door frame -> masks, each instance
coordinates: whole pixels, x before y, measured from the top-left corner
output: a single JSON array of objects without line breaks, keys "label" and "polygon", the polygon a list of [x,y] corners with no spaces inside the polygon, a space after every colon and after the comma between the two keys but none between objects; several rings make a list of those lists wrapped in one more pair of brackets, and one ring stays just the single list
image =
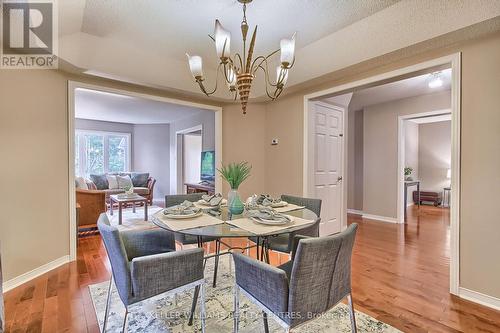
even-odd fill
[{"label": "door frame", "polygon": [[[308,195],[308,177],[309,172],[307,159],[308,155],[308,142],[309,128],[307,115],[309,114],[309,102],[316,99],[332,95],[351,92],[356,89],[372,86],[378,83],[418,73],[418,72],[445,65],[450,65],[452,70],[451,93],[452,135],[452,150],[451,165],[452,173],[451,186],[455,189],[451,194],[451,198],[452,204],[450,208],[450,294],[459,295],[460,276],[459,272],[460,250],[459,246],[460,234],[460,162],[461,108],[461,52],[457,52],[449,55],[423,62],[359,80],[354,81],[304,95],[303,132],[303,188],[304,196]],[[344,169],[343,195],[345,202],[347,197],[347,169]],[[347,220],[347,202],[344,203],[342,216]],[[348,112],[346,112],[346,117],[344,117],[344,124],[348,123]],[[347,138],[344,142],[344,155],[347,148]],[[344,137],[348,138],[348,133],[344,132]]]},{"label": "door frame", "polygon": [[[345,184],[345,173],[347,169],[347,159],[345,155],[347,146],[345,138],[347,135],[347,116],[348,112],[347,107],[337,105],[321,101],[308,101],[308,106],[312,104],[321,105],[325,107],[333,109],[342,113],[343,120],[342,129],[342,134],[339,138],[341,142],[340,160],[341,170],[340,175],[342,178],[339,191],[340,197],[340,201],[339,203],[341,210],[339,215],[341,230],[347,229],[347,215],[344,216],[344,205],[347,210],[347,196]],[[314,193],[312,190],[315,184],[311,184],[311,180],[314,178],[312,173],[308,171],[311,169],[311,157],[313,157],[314,151],[311,151],[308,145],[307,150],[305,146],[310,144],[308,136],[306,140],[306,135],[310,135],[313,125],[309,122],[311,114],[314,110],[310,107],[304,115],[306,126],[308,126],[307,133],[304,133],[304,137],[305,142],[304,149],[304,171],[307,167],[308,172],[304,172],[304,184],[303,193],[304,197],[313,197]]]},{"label": "door frame", "polygon": [[[404,217],[404,209],[406,209],[404,206],[404,172],[402,172],[405,165],[405,135],[404,122],[413,119],[425,117],[429,117],[441,115],[446,114],[451,114],[451,109],[445,109],[439,110],[432,111],[413,114],[398,116],[398,177],[397,181],[398,185],[397,208],[397,223],[401,224],[405,224]],[[453,163],[451,163],[450,168],[453,174]],[[450,212],[451,210],[451,204],[450,206]]]},{"label": "door frame", "polygon": [[184,167],[184,135],[197,131],[201,131],[202,135],[202,152],[203,150],[203,123],[186,129],[180,130],[175,132],[175,155],[177,159],[176,164],[177,173],[176,178],[177,183],[176,188],[177,194],[183,194],[183,186],[184,186],[183,182],[184,172],[183,165]]},{"label": "door frame", "polygon": [[[216,160],[216,165],[221,165],[223,156],[222,141],[222,107],[206,104],[191,102],[179,99],[172,98],[122,89],[112,88],[108,86],[86,83],[78,81],[68,80],[67,86],[68,92],[68,161],[69,165],[68,172],[68,183],[69,231],[69,239],[70,261],[76,260],[77,254],[77,236],[76,213],[75,164],[74,140],[75,126],[75,90],[79,88],[94,90],[106,93],[118,94],[127,96],[140,98],[192,107],[215,112],[215,138]],[[216,177],[215,182],[215,188],[216,192],[222,192],[222,181],[220,177]]]}]

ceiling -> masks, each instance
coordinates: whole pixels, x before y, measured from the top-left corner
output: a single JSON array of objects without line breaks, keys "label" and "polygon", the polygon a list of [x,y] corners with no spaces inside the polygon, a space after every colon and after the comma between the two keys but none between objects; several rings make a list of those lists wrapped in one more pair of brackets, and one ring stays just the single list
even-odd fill
[{"label": "ceiling", "polygon": [[210,112],[195,108],[169,103],[105,92],[78,88],[75,92],[75,118],[134,124],[166,124],[203,112]]},{"label": "ceiling", "polygon": [[[350,110],[360,110],[367,106],[391,101],[400,99],[438,92],[442,91],[451,90],[451,69],[446,69],[441,72],[441,77],[443,81],[443,85],[438,88],[429,88],[428,84],[431,78],[431,74],[426,74],[369,88],[354,92],[349,107]],[[329,102],[330,98],[325,100]]]},{"label": "ceiling", "polygon": [[[239,27],[242,15],[241,6],[236,0],[154,0],[145,1],[129,0],[66,0],[59,2],[59,55],[61,59],[81,72],[169,90],[201,94],[189,71],[185,56],[186,52],[203,56],[206,81],[209,88],[213,87],[215,78],[214,69],[217,62],[214,45],[207,35],[212,34],[215,19],[219,18],[224,26],[232,32],[231,48],[233,53],[241,49]],[[349,66],[496,17],[500,15],[500,1],[481,1],[480,5],[473,1],[398,0],[372,0],[356,1],[334,0],[254,0],[248,7],[247,16],[251,29],[256,23],[259,27],[257,35],[256,54],[266,54],[278,48],[280,39],[297,32],[296,63],[289,76],[288,85],[293,86]],[[251,97],[260,97],[266,93],[261,74],[255,81]],[[222,89],[214,96],[229,100],[232,96]]]}]

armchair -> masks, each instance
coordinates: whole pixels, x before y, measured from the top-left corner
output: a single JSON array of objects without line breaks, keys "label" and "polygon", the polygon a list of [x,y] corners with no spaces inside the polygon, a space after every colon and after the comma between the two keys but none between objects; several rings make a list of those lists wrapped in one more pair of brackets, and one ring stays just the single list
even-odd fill
[{"label": "armchair", "polygon": [[332,236],[317,238],[298,237],[294,242],[293,260],[277,268],[238,253],[232,254],[235,262],[234,315],[234,331],[238,332],[239,314],[239,292],[243,293],[255,304],[262,309],[263,313],[265,333],[269,331],[266,317],[270,316],[288,331],[326,312],[340,302],[343,298],[347,297],[350,309],[352,331],[356,332],[355,316],[351,294],[351,257],[357,228],[357,224],[352,224],[344,232]]},{"label": "armchair", "polygon": [[136,303],[163,293],[174,293],[193,288],[200,291],[200,307],[202,331],[205,332],[205,312],[204,297],[205,285],[203,273],[203,249],[193,249],[175,252],[175,240],[171,233],[161,229],[135,230],[120,232],[110,224],[106,214],[101,214],[98,223],[98,227],[104,242],[112,268],[112,276],[110,281],[103,328],[105,333],[110,306],[112,288],[115,283],[119,295],[126,309],[122,330],[125,332],[129,305]]}]

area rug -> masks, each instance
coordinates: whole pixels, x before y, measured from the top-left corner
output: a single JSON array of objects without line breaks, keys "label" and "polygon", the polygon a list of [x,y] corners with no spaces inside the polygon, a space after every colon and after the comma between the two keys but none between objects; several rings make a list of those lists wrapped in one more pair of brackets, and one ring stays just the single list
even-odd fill
[{"label": "area rug", "polygon": [[[167,297],[163,295],[141,302],[129,307],[128,332],[201,332],[198,301],[193,326],[188,326],[188,319],[192,301],[193,291],[187,291],[177,295],[177,305],[173,297]],[[233,292],[234,274],[229,263],[232,258],[226,255],[221,257],[216,288],[212,287],[211,282],[213,275],[213,258],[208,262],[205,269],[205,276],[207,280],[206,291],[206,332],[222,333],[227,332],[233,332]],[[345,304],[339,304],[323,316],[297,328],[294,332],[351,332],[350,319],[348,308]],[[241,294],[240,303],[240,332],[264,332],[261,311]],[[89,286],[90,293],[94,306],[100,327],[102,330],[109,281]],[[401,332],[396,329],[361,312],[356,312],[358,332],[385,333]],[[115,288],[113,288],[111,308],[108,323],[107,332],[120,332],[125,310]],[[269,323],[270,332],[284,332],[284,330],[270,318]]]}]

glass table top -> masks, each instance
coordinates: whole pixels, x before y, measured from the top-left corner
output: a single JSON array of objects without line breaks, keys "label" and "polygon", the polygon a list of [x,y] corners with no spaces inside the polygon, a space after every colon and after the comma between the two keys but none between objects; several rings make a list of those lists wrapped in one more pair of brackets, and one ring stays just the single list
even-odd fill
[{"label": "glass table top", "polygon": [[[310,210],[306,209],[300,209],[298,210],[284,212],[284,214],[313,221],[309,224],[301,225],[262,235],[257,235],[248,231],[226,223],[215,225],[175,231],[177,233],[194,236],[213,237],[221,238],[242,237],[265,236],[290,233],[296,231],[309,227],[317,220],[318,216]],[[224,221],[229,221],[244,217],[244,214],[238,215],[231,215],[228,211],[227,207],[222,207],[220,210],[220,215],[214,216]],[[171,231],[168,226],[158,219],[153,217],[152,222],[159,227]]]}]

